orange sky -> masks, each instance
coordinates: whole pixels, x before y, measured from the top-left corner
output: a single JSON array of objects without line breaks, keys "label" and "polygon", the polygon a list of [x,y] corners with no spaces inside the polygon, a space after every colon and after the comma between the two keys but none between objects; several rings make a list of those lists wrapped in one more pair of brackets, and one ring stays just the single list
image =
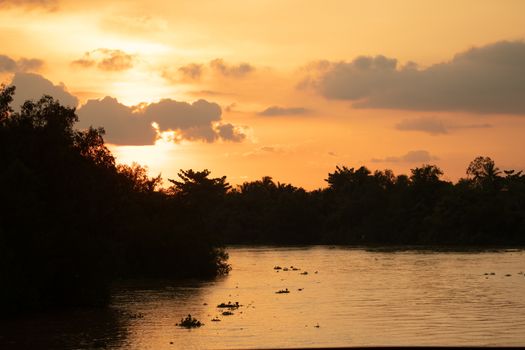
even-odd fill
[{"label": "orange sky", "polygon": [[[324,180],[337,164],[357,167],[364,164],[372,169],[392,169],[397,173],[408,173],[410,168],[426,163],[438,164],[453,182],[463,175],[469,162],[478,155],[491,156],[500,168],[524,169],[525,126],[525,1],[483,1],[242,1],[47,1],[0,0],[0,82],[17,81],[19,95],[33,99],[47,92],[78,107],[82,127],[91,124],[106,127],[106,139],[120,162],[148,164],[152,175],[161,172],[165,178],[176,176],[178,169],[209,169],[217,176],[226,175],[234,185],[270,174],[276,180],[312,189],[324,186]],[[163,132],[164,140],[153,141],[157,132]]]}]

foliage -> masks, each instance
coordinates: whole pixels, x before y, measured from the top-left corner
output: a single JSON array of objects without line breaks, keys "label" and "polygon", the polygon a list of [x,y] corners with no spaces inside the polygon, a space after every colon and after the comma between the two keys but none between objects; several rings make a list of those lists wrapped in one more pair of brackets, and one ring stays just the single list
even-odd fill
[{"label": "foliage", "polygon": [[49,96],[44,96],[39,101],[26,101],[19,112],[14,112],[10,106],[15,89],[3,87],[0,91],[0,204],[0,304],[5,314],[52,307],[103,304],[108,300],[110,283],[117,278],[154,277],[174,278],[211,276],[228,271],[227,254],[205,237],[195,237],[186,233],[188,228],[177,224],[173,214],[177,208],[176,198],[158,190],[161,177],[149,178],[146,169],[136,164],[131,166],[115,165],[115,159],[104,143],[102,129],[75,130],[74,125],[78,119],[74,109],[65,107]]}]

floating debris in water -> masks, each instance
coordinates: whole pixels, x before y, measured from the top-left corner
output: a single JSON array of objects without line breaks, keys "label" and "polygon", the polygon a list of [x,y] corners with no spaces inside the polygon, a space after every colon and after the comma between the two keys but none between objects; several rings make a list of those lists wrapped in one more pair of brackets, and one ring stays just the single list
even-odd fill
[{"label": "floating debris in water", "polygon": [[277,292],[274,293],[278,294],[283,294],[290,293],[290,292],[287,287],[286,289],[277,291]]},{"label": "floating debris in water", "polygon": [[217,305],[217,308],[225,308],[234,309],[238,308],[243,305],[238,304],[240,303],[239,302],[231,303],[229,300],[228,303],[222,303]]},{"label": "floating debris in water", "polygon": [[175,325],[177,326],[190,329],[191,328],[197,328],[203,326],[204,324],[199,321],[195,318],[193,318],[189,313],[188,316],[186,318],[182,319],[181,318],[181,322]]}]

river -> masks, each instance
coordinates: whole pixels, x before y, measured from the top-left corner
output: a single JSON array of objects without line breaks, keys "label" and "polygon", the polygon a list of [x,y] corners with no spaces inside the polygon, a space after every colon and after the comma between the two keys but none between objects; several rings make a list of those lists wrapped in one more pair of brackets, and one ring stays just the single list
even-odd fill
[{"label": "river", "polygon": [[[450,252],[423,250],[390,250],[316,246],[291,248],[259,247],[233,247],[228,249],[232,270],[229,275],[209,282],[189,281],[175,284],[165,281],[127,283],[114,288],[111,306],[105,309],[80,309],[33,315],[0,322],[0,349],[180,349],[201,349],[371,346],[430,345],[453,346],[524,346],[525,340],[525,250],[509,250],[465,252]],[[205,324],[201,327],[189,330],[175,326],[188,313]],[[224,316],[217,304],[239,302],[240,307],[231,310],[233,315]],[[289,293],[275,293],[287,289]]]}]

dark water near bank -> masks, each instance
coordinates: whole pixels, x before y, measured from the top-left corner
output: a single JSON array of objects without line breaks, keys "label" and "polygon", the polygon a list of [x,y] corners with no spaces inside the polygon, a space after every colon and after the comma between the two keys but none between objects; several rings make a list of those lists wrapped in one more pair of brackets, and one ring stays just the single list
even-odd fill
[{"label": "dark water near bank", "polygon": [[[229,248],[230,262],[233,268],[229,276],[209,282],[188,282],[176,285],[168,282],[133,283],[115,288],[111,306],[102,310],[74,310],[38,315],[0,322],[0,349],[136,349],[309,347],[381,345],[487,345],[504,346],[525,345],[525,252],[516,250],[481,252],[388,251],[321,247],[305,248],[272,248]],[[174,325],[189,313],[206,324],[200,328],[188,331]],[[242,305],[229,316],[223,316],[216,305],[227,301],[238,302]],[[274,265],[288,267],[290,271],[274,270]],[[291,293],[275,294],[278,290],[287,288]],[[215,316],[222,321],[211,322]],[[291,265],[301,270],[292,271]]]}]

